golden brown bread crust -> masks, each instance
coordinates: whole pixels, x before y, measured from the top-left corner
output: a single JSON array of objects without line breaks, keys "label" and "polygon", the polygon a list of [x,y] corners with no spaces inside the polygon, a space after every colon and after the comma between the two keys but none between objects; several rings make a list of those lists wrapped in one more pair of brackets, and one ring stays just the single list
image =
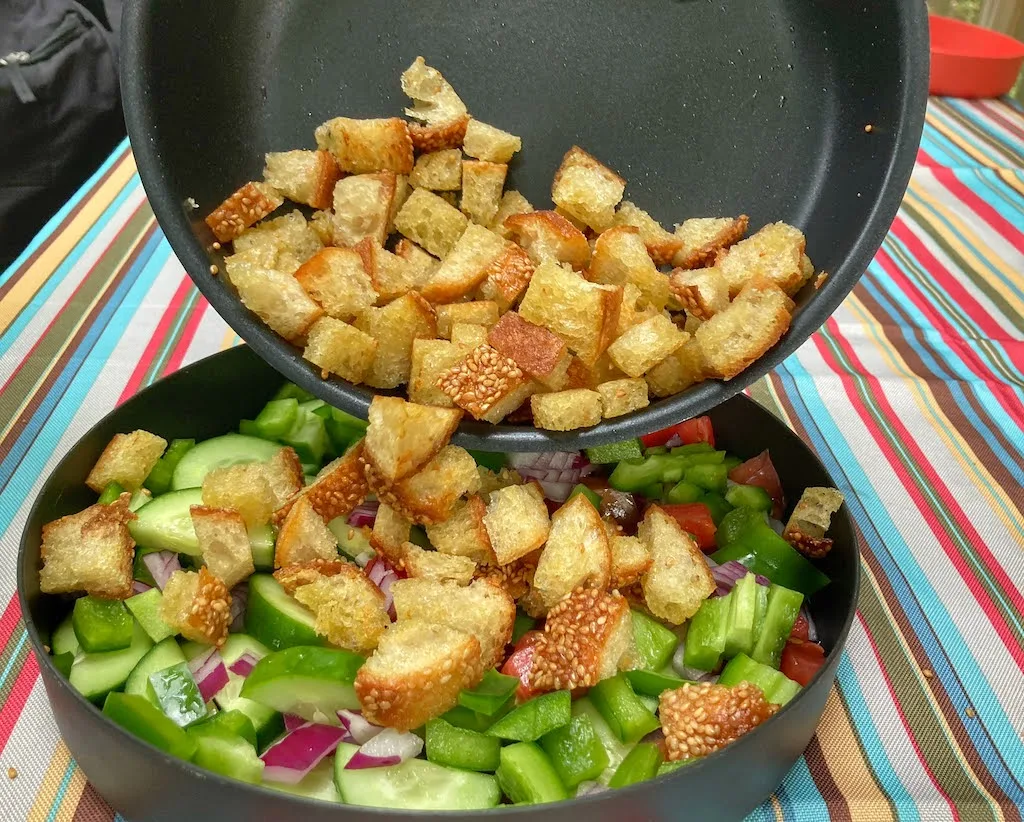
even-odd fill
[{"label": "golden brown bread crust", "polygon": [[445,446],[456,429],[463,413],[458,409],[443,409],[406,402],[400,398],[377,395],[372,401],[369,410],[369,425],[365,439],[365,459],[381,476],[385,483],[394,483],[416,472],[431,459]]},{"label": "golden brown bread crust", "polygon": [[582,270],[589,261],[591,253],[590,247],[584,234],[567,219],[554,211],[547,210],[514,214],[505,219],[504,226],[518,244],[524,248],[534,263],[538,264],[545,258],[553,258],[561,262],[567,262],[575,269]]},{"label": "golden brown bread crust", "polygon": [[661,693],[659,710],[669,761],[679,761],[708,755],[726,746],[774,715],[780,707],[767,702],[761,689],[745,681],[733,686],[704,683],[685,686]]},{"label": "golden brown bread crust", "polygon": [[438,386],[456,405],[470,413],[475,419],[485,418],[492,408],[529,381],[515,361],[488,345],[482,345],[467,354],[465,358],[442,375],[438,381]]},{"label": "golden brown bread crust", "polygon": [[135,491],[139,489],[167,447],[167,441],[161,437],[144,430],[140,429],[127,434],[115,434],[95,463],[85,481],[86,485],[98,494],[102,492],[110,482],[116,482],[129,491]]},{"label": "golden brown bread crust", "polygon": [[285,199],[273,188],[262,183],[250,182],[244,185],[225,200],[205,218],[205,222],[220,242],[228,242],[242,234],[246,229],[278,208]]},{"label": "golden brown bread crust", "polygon": [[408,128],[413,146],[417,152],[426,153],[461,147],[465,137],[467,127],[470,119],[467,114],[456,119],[443,123],[433,125],[414,123],[409,123]]},{"label": "golden brown bread crust", "polygon": [[274,512],[272,520],[276,525],[282,523],[299,496],[305,496],[315,511],[326,522],[340,516],[346,516],[365,499],[368,489],[363,471],[364,445],[362,439],[342,456],[327,465],[314,482]]},{"label": "golden brown bread crust", "polygon": [[527,321],[515,312],[506,312],[488,332],[488,341],[494,349],[517,364],[524,372],[541,381],[548,379],[563,365],[567,352],[567,348],[563,340],[547,328]]},{"label": "golden brown bread crust", "polygon": [[300,494],[291,505],[279,528],[275,544],[274,567],[283,567],[302,562],[306,562],[317,559],[331,560],[337,558],[337,541],[315,508],[308,495]]},{"label": "golden brown bread crust", "polygon": [[527,287],[534,270],[534,264],[524,249],[514,243],[509,242],[499,256],[485,267],[483,280],[480,287],[481,293],[486,299],[492,299],[503,308],[507,309],[520,297]]},{"label": "golden brown bread crust", "polygon": [[[747,232],[750,218],[746,215],[741,215],[706,237],[702,237],[700,243],[688,244],[684,241],[681,247],[671,259],[671,263],[674,267],[682,269],[691,269],[703,267],[713,262],[721,251],[740,241]],[[677,231],[677,235],[682,234],[690,221],[685,221]]]},{"label": "golden brown bread crust", "polygon": [[340,559],[326,559],[318,558],[309,561],[291,564],[274,571],[273,576],[290,596],[300,586],[310,584],[321,577],[330,577],[344,572],[343,567],[350,564]]}]

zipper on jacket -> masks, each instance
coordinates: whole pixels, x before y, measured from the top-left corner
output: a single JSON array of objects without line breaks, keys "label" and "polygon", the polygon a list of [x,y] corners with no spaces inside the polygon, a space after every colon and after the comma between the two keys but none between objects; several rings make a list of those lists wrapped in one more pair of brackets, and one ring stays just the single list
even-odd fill
[{"label": "zipper on jacket", "polygon": [[35,102],[37,99],[23,74],[20,67],[22,63],[26,62],[31,55],[22,51],[8,54],[0,59],[0,67],[6,68],[10,76],[13,89],[20,102],[27,104]]},{"label": "zipper on jacket", "polygon": [[12,86],[19,100],[25,104],[38,101],[21,69],[21,65],[29,65],[52,57],[81,34],[85,29],[85,23],[77,12],[71,11],[63,18],[55,31],[42,43],[31,52],[15,51],[0,58],[0,67],[8,70],[11,77]]}]

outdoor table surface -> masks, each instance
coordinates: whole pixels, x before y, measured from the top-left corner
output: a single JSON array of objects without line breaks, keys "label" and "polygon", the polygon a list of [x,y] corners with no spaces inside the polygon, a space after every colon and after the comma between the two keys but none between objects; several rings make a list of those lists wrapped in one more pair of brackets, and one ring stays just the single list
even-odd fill
[{"label": "outdoor table surface", "polygon": [[[862,536],[862,585],[858,612],[818,734],[777,791],[750,818],[756,820],[1021,820],[1024,807],[1024,341],[1024,113],[1012,102],[931,99],[919,157],[902,207],[880,251],[851,295],[819,332],[749,393],[792,427],[816,450],[845,497]],[[84,432],[110,410],[156,379],[240,341],[192,286],[152,215],[126,141],[49,223],[0,281],[0,820],[121,820],[92,788],[59,737],[27,639],[15,593],[15,556],[31,504],[47,475]]]}]

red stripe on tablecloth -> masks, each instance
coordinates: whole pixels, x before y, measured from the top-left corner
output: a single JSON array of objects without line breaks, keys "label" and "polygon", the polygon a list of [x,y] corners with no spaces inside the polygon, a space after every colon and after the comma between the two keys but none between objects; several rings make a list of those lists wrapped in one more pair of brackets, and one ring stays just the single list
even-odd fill
[{"label": "red stripe on tablecloth", "polygon": [[166,364],[163,373],[164,377],[178,370],[194,338],[200,323],[209,305],[201,296],[196,303],[182,331],[173,351]]},{"label": "red stripe on tablecloth", "polygon": [[170,302],[162,315],[160,320],[134,370],[117,402],[118,406],[137,393],[152,362],[158,355],[181,306],[188,295],[191,288],[191,280],[184,275]]},{"label": "red stripe on tablecloth", "polygon": [[1019,124],[1007,119],[998,111],[996,106],[984,105],[978,101],[972,100],[967,103],[979,112],[980,116],[994,121],[1007,131],[1024,140],[1024,131]]},{"label": "red stripe on tablecloth", "polygon": [[962,203],[966,205],[987,223],[1018,251],[1024,252],[1024,236],[1007,220],[992,207],[958,179],[952,169],[943,168],[933,170],[933,176]]},{"label": "red stripe on tablecloth", "polygon": [[28,697],[35,683],[39,673],[38,663],[34,653],[30,652],[26,657],[25,662],[6,700],[0,713],[0,753],[2,753],[20,717]]},{"label": "red stripe on tablecloth", "polygon": [[18,601],[17,596],[12,596],[0,618],[0,648],[4,647],[12,635],[21,615],[20,608]]},{"label": "red stripe on tablecloth", "polygon": [[943,167],[939,163],[923,150],[919,147],[917,156],[916,163],[923,166],[931,168],[936,168]]}]

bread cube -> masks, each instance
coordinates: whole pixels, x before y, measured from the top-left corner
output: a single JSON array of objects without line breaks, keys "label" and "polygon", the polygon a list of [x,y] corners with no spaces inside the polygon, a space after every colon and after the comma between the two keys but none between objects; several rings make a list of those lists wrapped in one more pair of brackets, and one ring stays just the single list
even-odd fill
[{"label": "bread cube", "polygon": [[406,543],[403,547],[401,566],[410,578],[430,580],[441,583],[452,583],[459,586],[468,586],[472,580],[477,566],[469,557],[448,555],[432,550],[426,550],[412,543]]},{"label": "bread cube", "polygon": [[780,705],[767,702],[762,688],[746,680],[730,686],[707,682],[688,684],[660,693],[658,710],[664,736],[664,749],[668,761],[689,763],[720,750],[755,728],[778,712]]},{"label": "bread cube", "polygon": [[514,600],[519,601],[528,594],[539,559],[540,550],[538,549],[506,565],[492,566],[478,566],[477,573],[477,579],[482,580],[503,590]]},{"label": "bread cube", "polygon": [[503,466],[498,472],[494,472],[483,466],[478,466],[478,473],[481,479],[480,495],[485,502],[489,502],[490,494],[499,489],[513,485],[523,485],[523,479],[516,470]]},{"label": "bread cube", "polygon": [[409,117],[432,126],[442,125],[462,121],[468,113],[465,105],[455,90],[437,69],[427,65],[422,56],[418,56],[410,67],[401,74],[401,86],[404,93],[414,101],[412,107],[405,109],[405,114]]},{"label": "bread cube", "polygon": [[596,390],[599,385],[606,382],[626,377],[612,362],[606,352],[598,360],[594,365],[588,366],[582,363],[578,357],[573,357],[568,367],[564,390],[577,389],[585,389]]},{"label": "bread cube", "polygon": [[292,596],[300,586],[312,584],[323,577],[329,577],[343,573],[345,567],[351,567],[351,563],[336,557],[335,559],[316,559],[305,562],[288,565],[274,571],[273,576],[281,585],[285,592]]},{"label": "bread cube", "polygon": [[417,188],[423,188],[434,191],[456,191],[461,188],[462,174],[462,152],[458,149],[447,149],[420,155],[416,162],[409,179],[411,185]]},{"label": "bread cube", "polygon": [[506,312],[488,333],[488,343],[504,356],[512,360],[528,375],[550,388],[558,390],[565,382],[571,357],[562,338],[546,328],[527,321],[515,312]]},{"label": "bread cube", "polygon": [[472,634],[443,625],[412,619],[395,622],[381,635],[376,652],[359,668],[354,685],[365,718],[373,723],[405,731],[417,728],[454,707],[462,690],[473,688],[480,680],[484,672],[479,641]]},{"label": "bread cube", "polygon": [[319,148],[331,152],[342,171],[355,175],[361,175],[384,171],[396,174],[409,174],[413,167],[413,147],[407,124],[399,118],[373,119],[355,119],[340,117],[328,121],[315,129],[315,138]]},{"label": "bread cube", "polygon": [[456,346],[467,352],[487,343],[487,334],[488,330],[486,326],[473,323],[456,322],[451,325],[451,342]]},{"label": "bread cube", "polygon": [[227,242],[234,240],[248,228],[274,211],[284,202],[284,197],[272,186],[265,183],[248,182],[230,196],[204,219],[218,241]]},{"label": "bread cube", "polygon": [[464,495],[477,492],[480,486],[480,479],[475,460],[466,450],[454,445],[447,445],[420,470],[399,482],[389,485],[380,485],[374,481],[375,477],[371,472],[367,473],[368,481],[380,500],[416,524],[431,524],[443,521],[450,517],[458,499]]},{"label": "bread cube", "polygon": [[426,525],[426,533],[431,543],[441,553],[456,556],[465,556],[479,565],[496,565],[497,563],[484,523],[486,504],[479,495],[474,494],[464,501],[460,500],[455,503],[448,518],[442,521]]},{"label": "bread cube", "polygon": [[232,262],[244,255],[237,254],[226,259],[225,263],[230,281],[235,287],[243,304],[260,318],[274,331],[290,342],[297,343],[302,341],[310,326],[324,315],[324,311],[305,291],[294,276],[273,269],[248,266],[233,267]]},{"label": "bread cube", "polygon": [[600,422],[602,415],[602,406],[601,395],[589,389],[569,389],[553,393],[536,394],[531,397],[531,405],[535,427],[549,430],[564,431],[596,425]]},{"label": "bread cube", "polygon": [[322,249],[299,268],[295,273],[295,278],[302,287],[323,309],[329,316],[339,320],[348,321],[376,302],[378,296],[365,265],[364,254],[357,248],[331,248]]},{"label": "bread cube", "polygon": [[397,397],[388,397],[377,395],[371,402],[368,415],[369,425],[365,439],[365,458],[382,476],[387,483],[392,484],[416,472],[436,455],[448,442],[458,425],[463,412],[456,409],[440,409],[408,402]]},{"label": "bread cube", "polygon": [[632,377],[640,377],[648,370],[663,360],[687,341],[688,336],[663,314],[658,314],[629,329],[609,346],[608,353],[612,360],[623,372]]},{"label": "bread cube", "polygon": [[489,226],[497,213],[501,198],[508,169],[508,165],[474,160],[463,160],[461,210],[475,223],[483,227]]},{"label": "bread cube", "polygon": [[655,267],[639,230],[633,226],[619,226],[605,231],[597,238],[592,258],[587,273],[587,278],[593,282],[624,286],[631,283],[641,292],[644,306],[660,311],[667,306],[670,295],[669,279]]},{"label": "bread cube", "polygon": [[506,646],[510,641],[516,613],[515,603],[503,590],[480,579],[466,587],[424,578],[413,578],[395,581],[391,589],[398,621],[420,621],[443,625],[469,633],[476,637],[481,647],[481,660],[484,668],[494,668],[502,663]]},{"label": "bread cube", "polygon": [[293,150],[285,152],[274,152],[265,154],[264,181],[292,201],[304,204],[316,209],[325,209],[331,206],[334,186],[342,174],[332,154],[328,151]]},{"label": "bread cube", "polygon": [[401,237],[395,245],[394,254],[401,258],[420,271],[417,277],[418,281],[426,283],[429,279],[429,275],[439,266],[440,261],[411,240]]},{"label": "bread cube", "polygon": [[315,615],[315,630],[318,635],[323,636],[334,646],[360,654],[368,654],[376,648],[380,638],[391,623],[387,610],[385,595],[365,574],[352,564],[342,562],[333,575],[321,575],[311,583],[297,587],[294,592],[295,600],[310,609]]},{"label": "bread cube", "polygon": [[694,337],[699,347],[707,374],[725,380],[733,378],[758,359],[780,340],[789,327],[794,302],[773,282],[756,278],[747,285],[726,309],[716,314],[697,329]]},{"label": "bread cube", "polygon": [[678,522],[656,505],[650,505],[638,529],[638,536],[652,557],[652,564],[641,580],[644,598],[648,608],[655,616],[674,625],[681,624],[694,615],[703,601],[709,597],[716,588],[715,580],[702,553],[690,535],[683,531]]},{"label": "bread cube", "polygon": [[512,215],[529,213],[535,210],[526,198],[517,190],[509,190],[504,192],[499,203],[498,209],[492,222],[490,228],[505,239],[511,239],[511,231],[505,227],[505,220]]},{"label": "bread cube", "polygon": [[280,526],[294,505],[299,499],[305,498],[324,522],[328,522],[338,517],[347,516],[365,499],[368,491],[363,469],[364,441],[359,441],[341,456],[329,463],[320,471],[315,480],[287,502],[274,511],[273,522]]},{"label": "bread cube", "polygon": [[399,211],[395,219],[395,226],[398,231],[433,255],[443,258],[449,253],[467,228],[468,220],[465,215],[437,195],[423,189],[415,189]]},{"label": "bread cube", "polygon": [[430,271],[384,249],[375,243],[364,242],[368,243],[363,254],[373,286],[378,295],[377,305],[386,304],[410,292],[419,290],[430,279]]},{"label": "bread cube", "polygon": [[701,347],[695,338],[691,338],[663,361],[654,366],[645,373],[644,378],[648,384],[649,392],[656,397],[668,397],[704,380],[706,375],[703,355]]},{"label": "bread cube", "polygon": [[322,242],[300,211],[294,210],[289,213],[254,226],[234,241],[235,256],[247,255],[241,259],[248,259],[260,266],[291,274],[322,248]]},{"label": "bread cube", "polygon": [[805,281],[803,262],[806,239],[800,230],[779,221],[764,227],[755,234],[726,250],[718,252],[715,264],[729,285],[730,295],[735,296],[749,283],[758,279],[768,280],[791,296]]},{"label": "bread cube", "polygon": [[598,232],[604,231],[612,225],[616,206],[621,200],[625,187],[625,180],[578,146],[574,146],[566,152],[553,180],[551,195],[555,204]]},{"label": "bread cube", "polygon": [[265,524],[270,521],[277,500],[263,465],[258,463],[245,463],[212,469],[204,478],[202,485],[202,504],[213,508],[234,509],[244,518],[247,527]]},{"label": "bread cube", "polygon": [[274,561],[275,569],[298,563],[305,563],[315,560],[336,560],[338,556],[338,545],[336,539],[314,507],[307,495],[300,495],[284,518],[277,535]]},{"label": "bread cube", "polygon": [[465,349],[446,340],[415,339],[412,344],[411,369],[408,385],[408,397],[411,402],[448,408],[454,407],[454,403],[438,386],[439,379],[453,366],[465,356]]},{"label": "bread cube", "polygon": [[584,234],[565,218],[553,211],[531,211],[524,213],[515,213],[506,218],[504,225],[510,238],[524,248],[533,262],[538,265],[547,260],[567,263],[577,270],[585,268],[590,259],[591,249]]},{"label": "bread cube", "polygon": [[610,588],[622,590],[629,587],[640,580],[641,576],[649,570],[653,562],[651,554],[638,537],[616,534],[609,537],[611,560],[611,573]]},{"label": "bread cube", "polygon": [[84,482],[96,493],[101,493],[109,483],[116,482],[129,491],[138,490],[163,454],[167,446],[167,441],[161,437],[141,429],[127,434],[115,434],[97,460]]},{"label": "bread cube", "polygon": [[42,526],[40,555],[43,563],[39,578],[40,591],[49,594],[82,592],[105,599],[126,599],[132,595],[134,544],[126,524],[137,517],[127,508],[131,495],[125,491],[114,503],[106,505],[97,503],[76,514],[66,516]]},{"label": "bread cube", "polygon": [[605,382],[598,385],[596,389],[601,398],[603,418],[614,418],[649,406],[648,387],[647,383],[644,379],[636,378],[625,378]]},{"label": "bread cube", "polygon": [[522,147],[522,142],[520,138],[493,126],[472,118],[467,125],[463,145],[463,149],[468,156],[487,162],[507,164]]},{"label": "bread cube", "polygon": [[484,518],[484,525],[498,564],[507,565],[539,548],[547,540],[550,526],[547,508],[543,500],[522,485],[512,485],[492,491]]},{"label": "bread cube", "polygon": [[438,335],[446,339],[450,339],[452,327],[456,324],[470,324],[489,327],[498,322],[499,312],[497,304],[491,301],[478,300],[470,302],[462,302],[439,305],[436,308],[437,313]]},{"label": "bread cube", "polygon": [[438,386],[456,405],[470,413],[474,418],[497,422],[516,409],[524,400],[523,389],[530,387],[530,380],[513,360],[501,354],[486,343],[473,350],[440,377]]},{"label": "bread cube", "polygon": [[355,320],[355,327],[377,340],[378,344],[373,361],[363,380],[367,384],[379,388],[394,388],[408,381],[411,373],[412,343],[416,338],[430,339],[436,337],[436,321],[434,311],[428,302],[415,292],[409,292],[381,308],[368,308]]},{"label": "bread cube", "polygon": [[827,554],[832,545],[832,541],[826,537],[833,516],[841,507],[844,499],[843,494],[834,488],[820,487],[809,487],[804,490],[785,527],[782,536],[804,554],[813,558],[819,558]]},{"label": "bread cube", "polygon": [[713,262],[718,252],[731,246],[743,238],[747,230],[749,219],[746,214],[735,218],[728,217],[718,218],[691,218],[676,227],[675,234],[681,241],[680,248],[672,259],[672,265],[677,268],[692,269],[703,267]]},{"label": "bread cube", "polygon": [[409,542],[412,524],[409,520],[386,503],[381,503],[378,510],[370,536],[370,543],[374,550],[393,565],[400,566],[404,558],[406,542]]},{"label": "bread cube", "polygon": [[269,460],[261,464],[270,487],[275,511],[283,506],[304,487],[304,476],[301,463],[297,454],[293,448],[284,446]]},{"label": "bread cube", "polygon": [[221,647],[226,641],[231,617],[230,612],[231,596],[224,582],[216,577],[204,566],[197,572],[179,570],[173,573],[163,589],[160,607],[160,615],[163,621],[182,635],[186,640]]},{"label": "bread cube", "polygon": [[491,273],[491,266],[498,260],[508,243],[484,227],[470,224],[420,291],[424,297],[434,303],[446,303],[453,302],[469,294]]},{"label": "bread cube", "polygon": [[681,238],[669,232],[664,228],[645,211],[628,201],[623,201],[615,215],[614,222],[615,226],[631,226],[638,229],[649,254],[656,265],[668,265],[679,250],[682,244]]},{"label": "bread cube", "polygon": [[661,312],[650,306],[638,288],[632,283],[626,283],[623,287],[623,298],[615,337],[621,336],[628,329],[645,321],[651,317]]},{"label": "bread cube", "polygon": [[203,506],[191,506],[190,515],[205,566],[230,589],[253,574],[255,570],[249,538],[244,519],[237,511]]},{"label": "bread cube", "polygon": [[387,237],[389,223],[396,185],[395,175],[389,171],[380,173],[354,175],[339,180],[335,187],[333,197],[333,232],[334,244],[340,246],[354,246],[367,237],[378,245],[383,245]]},{"label": "bread cube", "polygon": [[[310,228],[316,235],[322,246],[329,246],[333,244],[333,216],[329,208],[327,209],[315,211],[310,217],[308,223]],[[333,204],[333,188],[332,186],[329,204]]]},{"label": "bread cube", "polygon": [[675,269],[669,279],[672,291],[687,313],[705,321],[728,307],[730,299],[728,283],[718,268],[709,267],[692,270]]}]

